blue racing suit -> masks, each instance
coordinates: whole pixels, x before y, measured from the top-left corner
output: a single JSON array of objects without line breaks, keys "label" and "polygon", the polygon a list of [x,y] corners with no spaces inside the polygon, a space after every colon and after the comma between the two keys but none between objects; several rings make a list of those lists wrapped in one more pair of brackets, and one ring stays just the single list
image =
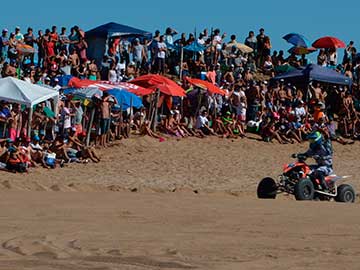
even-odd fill
[{"label": "blue racing suit", "polygon": [[309,150],[303,154],[301,154],[307,157],[313,157],[318,165],[313,165],[309,167],[313,170],[313,175],[315,178],[320,180],[321,182],[322,187],[327,190],[328,188],[327,184],[325,180],[325,177],[332,174],[333,172],[333,162],[331,145],[326,142],[326,141],[313,148],[309,148]]}]

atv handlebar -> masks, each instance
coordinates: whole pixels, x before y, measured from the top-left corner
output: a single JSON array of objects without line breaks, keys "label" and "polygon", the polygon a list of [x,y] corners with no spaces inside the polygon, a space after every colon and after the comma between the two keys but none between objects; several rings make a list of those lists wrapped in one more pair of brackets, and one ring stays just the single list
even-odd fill
[{"label": "atv handlebar", "polygon": [[305,161],[307,158],[307,156],[302,154],[292,154],[291,156],[292,158],[296,158],[300,161]]}]

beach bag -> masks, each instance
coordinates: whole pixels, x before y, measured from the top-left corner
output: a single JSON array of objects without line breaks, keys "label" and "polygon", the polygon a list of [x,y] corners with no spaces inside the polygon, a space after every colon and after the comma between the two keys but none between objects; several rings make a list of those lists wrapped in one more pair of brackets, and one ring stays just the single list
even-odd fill
[{"label": "beach bag", "polygon": [[46,165],[52,167],[50,168],[55,168],[56,164],[56,154],[54,153],[47,153],[45,159],[45,161]]},{"label": "beach bag", "polygon": [[6,168],[10,171],[22,173],[27,172],[27,164],[23,162],[13,161],[14,160],[9,160],[9,161]]}]

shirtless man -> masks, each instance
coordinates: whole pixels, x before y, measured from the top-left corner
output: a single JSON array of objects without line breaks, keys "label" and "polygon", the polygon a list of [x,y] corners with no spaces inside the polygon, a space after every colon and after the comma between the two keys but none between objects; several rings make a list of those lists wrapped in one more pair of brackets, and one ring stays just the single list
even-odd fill
[{"label": "shirtless man", "polygon": [[356,114],[354,104],[353,99],[349,92],[345,92],[343,99],[343,107],[349,119],[350,118],[352,117],[350,116]]},{"label": "shirtless man", "polygon": [[74,48],[69,56],[69,60],[71,61],[72,70],[72,74],[75,74],[80,64],[80,60],[78,54],[77,54],[75,49]]},{"label": "shirtless man", "polygon": [[10,65],[7,65],[4,71],[5,78],[6,77],[15,77],[17,76],[15,64],[14,62],[11,62]]},{"label": "shirtless man", "polygon": [[245,82],[249,82],[253,80],[253,76],[250,69],[248,68],[247,68],[244,74],[244,80]]},{"label": "shirtless man", "polygon": [[107,137],[110,127],[110,101],[114,101],[113,97],[109,95],[104,94],[104,95],[100,103],[100,108],[101,118],[100,123],[101,121],[101,130],[100,145],[104,147],[107,147]]},{"label": "shirtless man", "polygon": [[277,98],[279,105],[285,105],[286,101],[287,101],[288,97],[287,91],[282,87],[281,86],[277,93]]},{"label": "shirtless man", "polygon": [[233,75],[234,70],[234,66],[232,65],[228,71],[226,72],[224,76],[224,81],[225,79],[228,83],[233,84],[235,82],[234,73]]},{"label": "shirtless man", "polygon": [[324,98],[322,90],[320,86],[320,83],[317,83],[315,87],[313,87],[312,83],[309,84],[311,92],[313,96],[313,98],[324,103]]},{"label": "shirtless man", "polygon": [[72,131],[68,138],[69,139],[69,143],[67,144],[67,148],[72,148],[77,150],[81,152],[80,156],[83,160],[84,159],[90,158],[93,162],[97,163],[100,162],[100,158],[93,147],[87,147],[81,142],[77,136],[75,131]]},{"label": "shirtless man", "polygon": [[98,69],[97,64],[96,66],[95,60],[92,60],[88,67],[89,73],[89,79],[91,80],[95,80],[97,79]]},{"label": "shirtless man", "polygon": [[14,142],[20,135],[20,131],[22,124],[22,117],[21,108],[19,104],[15,105],[11,113],[11,121],[9,121],[9,131],[10,137]]}]

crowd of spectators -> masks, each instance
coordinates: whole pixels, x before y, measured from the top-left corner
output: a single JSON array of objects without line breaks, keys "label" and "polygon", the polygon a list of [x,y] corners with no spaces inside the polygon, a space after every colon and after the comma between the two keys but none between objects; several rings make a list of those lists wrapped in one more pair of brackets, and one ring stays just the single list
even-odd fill
[{"label": "crowd of spectators", "polygon": [[[70,162],[100,161],[95,149],[86,144],[86,124],[91,116],[85,105],[86,101],[72,99],[62,93],[63,89],[59,84],[59,79],[64,76],[73,76],[82,79],[107,81],[114,84],[131,80],[143,74],[154,73],[168,76],[178,81],[187,92],[187,98],[163,97],[163,102],[155,119],[157,129],[153,130],[149,115],[150,97],[144,97],[143,102],[145,107],[133,114],[128,111],[122,112],[112,96],[93,97],[92,102],[96,109],[94,125],[95,135],[90,133],[92,142],[98,146],[107,147],[111,141],[127,137],[133,132],[158,138],[162,140],[167,137],[216,136],[231,138],[246,138],[250,132],[258,134],[260,139],[266,142],[276,141],[281,144],[292,143],[301,143],[309,132],[319,130],[326,136],[343,144],[348,144],[359,138],[360,129],[359,114],[359,78],[360,62],[353,41],[345,48],[343,60],[339,62],[338,49],[321,49],[317,58],[317,64],[337,71],[352,79],[352,87],[331,85],[314,82],[304,85],[292,85],[283,80],[273,81],[274,76],[289,69],[307,65],[306,55],[299,56],[294,53],[286,56],[284,51],[273,50],[270,38],[262,28],[257,34],[252,31],[242,41],[252,52],[245,52],[237,46],[240,42],[235,34],[229,37],[218,29],[211,31],[204,29],[199,35],[179,33],[170,27],[162,33],[157,30],[150,41],[144,38],[118,38],[109,40],[109,45],[100,65],[93,59],[88,59],[85,32],[76,25],[69,30],[63,26],[59,33],[55,25],[44,31],[39,30],[36,36],[30,26],[24,35],[18,26],[12,31],[3,28],[0,43],[1,60],[0,64],[1,78],[12,77],[59,90],[62,98],[58,108],[51,108],[46,102],[36,106],[31,123],[26,122],[28,111],[20,106],[2,101],[0,105],[0,144],[3,151],[0,155],[1,166],[10,170],[22,171],[31,166],[41,164],[46,167],[53,167]],[[198,78],[209,81],[225,91],[226,95],[212,94],[187,82],[186,77]],[[203,46],[204,50],[190,51],[182,49],[194,43]],[[27,135],[25,126],[30,124],[33,132]],[[26,45],[25,50],[19,50],[19,45]]]}]

